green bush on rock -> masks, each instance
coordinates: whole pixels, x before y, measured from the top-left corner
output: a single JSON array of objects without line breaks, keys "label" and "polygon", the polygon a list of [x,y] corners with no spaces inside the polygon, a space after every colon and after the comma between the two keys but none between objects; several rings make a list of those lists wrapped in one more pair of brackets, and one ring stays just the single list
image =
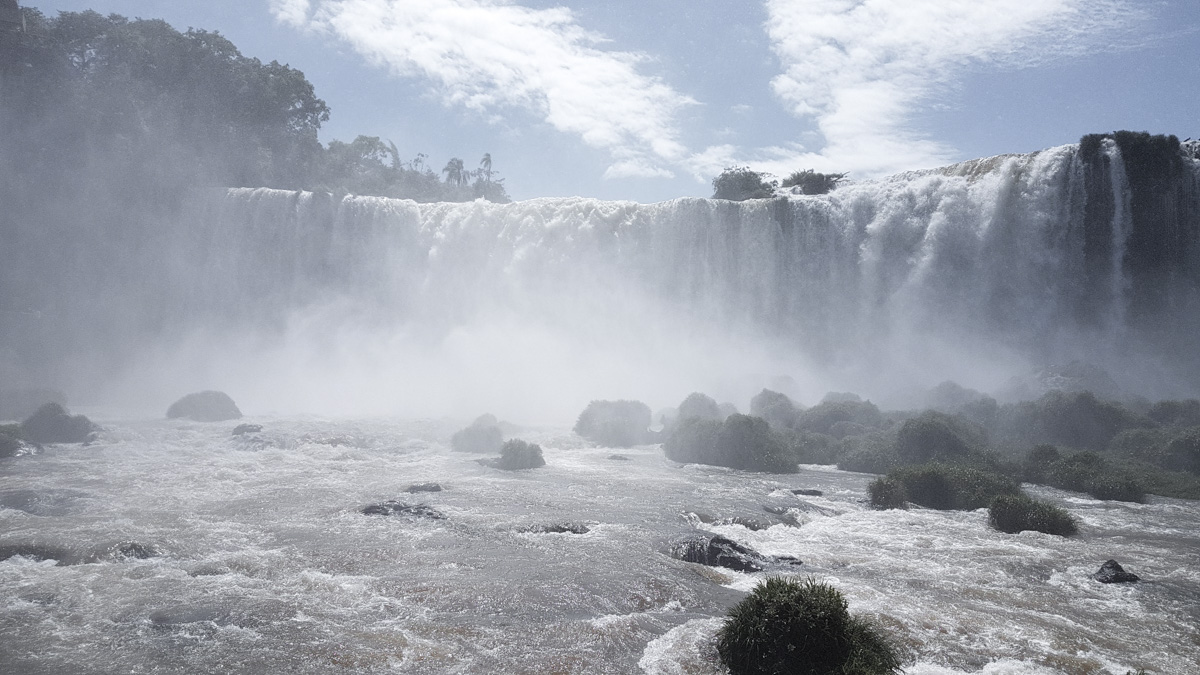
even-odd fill
[{"label": "green bush on rock", "polygon": [[1002,475],[983,470],[964,467],[937,465],[920,466],[900,468],[889,473],[887,477],[902,484],[908,502],[929,508],[943,510],[973,510],[986,507],[999,495],[1019,495],[1019,488],[1016,482]]},{"label": "green bush on rock", "polygon": [[497,468],[508,470],[518,470],[536,468],[546,465],[543,455],[541,446],[518,439],[513,439],[504,443],[501,449],[501,456],[493,465]]},{"label": "green bush on rock", "polygon": [[989,508],[989,523],[993,528],[1006,533],[1017,533],[1028,529],[1053,535],[1068,536],[1076,534],[1078,529],[1074,518],[1063,509],[1046,502],[1033,499],[1024,495],[1002,495],[995,498]]},{"label": "green bush on rock", "polygon": [[749,596],[732,609],[726,622],[719,632],[717,647],[721,660],[734,675],[885,675],[899,672],[900,660],[895,649],[874,627],[849,613],[846,600],[836,588],[812,579],[798,580],[774,577],[758,585]]},{"label": "green bush on rock", "polygon": [[580,415],[573,429],[581,437],[604,446],[621,447],[629,447],[646,442],[652,419],[651,409],[644,403],[630,400],[599,400],[591,402]]},{"label": "green bush on rock", "polygon": [[781,437],[761,418],[734,413],[722,422],[691,417],[681,420],[664,442],[663,448],[667,458],[674,461],[715,465],[738,469],[776,473],[794,473],[798,471],[797,463],[791,458]]},{"label": "green bush on rock", "polygon": [[873,509],[882,510],[904,508],[908,498],[903,483],[895,478],[886,476],[878,478],[868,485],[869,500]]}]

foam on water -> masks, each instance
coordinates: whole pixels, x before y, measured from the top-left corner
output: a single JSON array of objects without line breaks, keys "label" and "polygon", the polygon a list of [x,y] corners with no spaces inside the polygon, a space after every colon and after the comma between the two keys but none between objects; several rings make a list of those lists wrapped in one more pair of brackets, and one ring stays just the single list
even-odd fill
[{"label": "foam on water", "polygon": [[[0,672],[93,673],[156,669],[160,672],[429,673],[462,672],[719,673],[710,645],[726,611],[764,577],[682,563],[667,555],[670,542],[705,528],[770,555],[801,557],[805,564],[791,573],[821,577],[844,591],[853,610],[878,622],[909,652],[908,673],[1124,673],[1125,667],[1184,673],[1200,656],[1195,551],[1200,512],[1193,503],[1162,499],[1138,506],[1080,500],[1059,491],[1037,491],[1083,519],[1080,537],[1065,539],[1034,533],[1006,535],[987,529],[985,512],[871,511],[863,503],[869,475],[805,470],[796,475],[756,474],[668,462],[657,445],[619,450],[629,461],[612,461],[612,448],[588,448],[566,431],[544,428],[529,433],[543,446],[547,467],[510,473],[479,465],[477,455],[450,451],[446,440],[463,422],[262,417],[263,432],[252,437],[230,437],[231,424],[104,420],[105,431],[93,446],[50,446],[44,454],[0,461],[0,543],[38,543],[68,548],[81,562],[119,542],[136,541],[162,553],[149,559],[101,557],[69,566],[17,556],[0,563],[0,628],[7,637],[0,655]],[[358,509],[388,499],[431,505],[447,518],[364,516]],[[1134,586],[1101,586],[1088,576],[1112,556],[1146,579]],[[735,516],[772,522],[764,506],[791,508],[804,517],[758,530],[728,523]],[[586,523],[587,534],[530,533],[529,526]],[[47,511],[7,507],[32,503],[30,493],[60,500]],[[407,485],[441,483],[442,492],[407,494]],[[823,489],[824,497],[797,497],[792,488]],[[715,517],[708,525],[695,516],[698,508]]]}]

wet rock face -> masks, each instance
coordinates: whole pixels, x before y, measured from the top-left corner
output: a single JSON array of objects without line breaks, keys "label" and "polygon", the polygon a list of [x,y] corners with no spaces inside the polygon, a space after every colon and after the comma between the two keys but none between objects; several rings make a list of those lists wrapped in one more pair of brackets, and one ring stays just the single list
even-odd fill
[{"label": "wet rock face", "polygon": [[711,537],[700,537],[688,540],[675,545],[672,550],[672,556],[682,561],[697,563],[709,566],[720,567],[746,572],[755,572],[763,570],[764,559],[756,552],[720,535]]},{"label": "wet rock face", "polygon": [[1140,576],[1126,571],[1117,561],[1110,559],[1103,564],[1097,572],[1092,575],[1092,578],[1102,583],[1128,583],[1140,581]]},{"label": "wet rock face", "polygon": [[380,503],[369,505],[361,509],[361,513],[365,515],[398,516],[409,516],[437,520],[446,519],[445,515],[430,506],[421,504],[408,504],[398,501],[391,500]]},{"label": "wet rock face", "polygon": [[242,414],[234,402],[227,394],[217,391],[203,391],[186,395],[174,403],[168,408],[167,415],[168,419],[183,418],[201,422],[216,422],[242,418]]}]

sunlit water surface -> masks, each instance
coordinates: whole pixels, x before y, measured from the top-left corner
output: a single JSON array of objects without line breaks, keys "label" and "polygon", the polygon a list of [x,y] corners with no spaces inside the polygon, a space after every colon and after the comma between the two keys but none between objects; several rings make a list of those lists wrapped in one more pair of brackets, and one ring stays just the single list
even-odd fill
[{"label": "sunlit water surface", "polygon": [[[657,445],[623,450],[591,447],[565,429],[531,429],[520,436],[544,446],[546,467],[510,473],[480,465],[477,456],[448,449],[455,422],[261,417],[262,434],[234,438],[233,425],[99,419],[106,431],[91,446],[52,446],[40,455],[0,461],[0,545],[37,544],[66,548],[77,565],[17,556],[0,563],[0,673],[584,673],[721,674],[712,641],[726,611],[768,573],[811,574],[842,589],[854,611],[875,620],[907,651],[906,673],[1117,673],[1140,667],[1159,673],[1200,673],[1200,510],[1195,503],[1155,498],[1147,505],[1094,501],[1039,487],[1032,492],[1068,508],[1081,522],[1081,535],[1068,539],[1033,533],[1005,535],[987,528],[986,512],[872,511],[863,503],[870,476],[811,467],[795,475],[756,474],[669,462]],[[667,555],[670,544],[700,527],[732,538],[769,555],[799,557],[805,565],[748,575],[681,562]],[[445,515],[444,520],[361,515],[362,506],[390,499],[429,505]],[[1101,585],[1088,576],[1110,557],[1145,579],[1134,585]],[[706,525],[692,513],[776,523],[760,532],[738,525]],[[159,555],[144,559],[111,554],[112,546],[129,540],[154,548]],[[582,523],[586,534],[522,532],[523,527]],[[436,481],[444,491],[407,494],[406,487]],[[797,497],[792,488],[818,488],[823,497]],[[783,517],[768,514],[764,506],[790,508]]]}]

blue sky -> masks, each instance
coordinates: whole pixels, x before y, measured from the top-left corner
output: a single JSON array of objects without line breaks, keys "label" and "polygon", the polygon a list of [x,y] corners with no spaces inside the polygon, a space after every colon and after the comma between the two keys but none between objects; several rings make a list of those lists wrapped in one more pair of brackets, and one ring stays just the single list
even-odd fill
[{"label": "blue sky", "polygon": [[1008,152],[1026,152],[1075,141],[1084,133],[1129,129],[1200,138],[1200,2],[1193,0],[542,0],[211,0],[204,2],[137,0],[24,0],[47,14],[88,9],[220,31],[250,56],[283,62],[303,71],[332,109],[321,140],[351,140],[359,133],[391,139],[409,158],[424,152],[436,171],[455,155],[472,168],[486,151],[516,199],[576,195],[647,202],[711,194],[711,178],[725,166],[746,165],[782,176],[798,168],[845,172],[858,179]]}]

